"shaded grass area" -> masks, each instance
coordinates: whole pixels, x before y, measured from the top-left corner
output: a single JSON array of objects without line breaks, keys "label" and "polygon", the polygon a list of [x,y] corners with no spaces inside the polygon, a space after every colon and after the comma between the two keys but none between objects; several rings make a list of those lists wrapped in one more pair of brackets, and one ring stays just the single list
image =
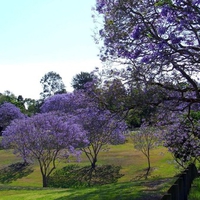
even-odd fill
[{"label": "shaded grass area", "polygon": [[136,182],[117,183],[113,184],[109,184],[97,187],[73,189],[47,189],[31,187],[17,187],[9,186],[11,187],[0,186],[0,199],[3,200],[11,200],[9,199],[16,200],[36,200],[34,199],[41,200],[67,200],[65,199],[72,200],[88,199],[93,200],[103,200],[107,199],[112,200],[134,200],[132,199],[139,200],[153,200],[151,199],[157,200],[161,198],[161,194],[158,194],[157,189],[164,186],[162,182],[158,182],[152,185],[148,180],[148,182],[142,181],[134,181]]},{"label": "shaded grass area", "polygon": [[191,200],[199,200],[200,198],[200,177],[199,177],[195,179],[192,185],[189,195],[188,199]]},{"label": "shaded grass area", "polygon": [[29,165],[25,163],[18,162],[13,164],[12,164],[7,167],[6,167],[2,169],[0,169],[0,183],[11,183],[16,180],[24,177],[27,176],[33,172],[33,170]]},{"label": "shaded grass area", "polygon": [[[1,182],[0,189],[0,200],[10,199],[14,200],[18,199],[23,200],[34,199],[49,200],[53,199],[62,200],[67,199],[71,200],[80,199],[89,199],[93,200],[98,199],[107,199],[111,200],[122,199],[132,199],[141,200],[160,199],[163,194],[168,190],[173,180],[174,175],[178,174],[179,170],[175,168],[175,165],[170,154],[169,154],[165,148],[161,147],[152,151],[151,154],[152,170],[149,178],[147,181],[137,178],[144,173],[147,166],[146,160],[141,152],[134,150],[132,143],[128,142],[126,144],[113,146],[109,146],[109,150],[106,148],[100,153],[97,164],[100,165],[113,165],[122,167],[120,173],[125,175],[118,179],[118,183],[108,184],[106,185],[83,188],[57,189],[50,188],[44,189],[42,187],[42,181],[39,167],[37,163],[32,166],[31,171],[25,171],[29,169],[22,169],[21,176],[17,175],[12,180],[5,182]],[[0,169],[4,170],[7,168],[13,163],[21,162],[20,159],[13,155],[11,151],[0,150]],[[66,160],[57,160],[57,169],[60,169],[70,164],[77,164],[75,161],[76,159],[72,157],[69,164]],[[82,160],[78,165],[83,167],[89,165],[87,158],[83,155]]]},{"label": "shaded grass area", "polygon": [[67,188],[71,187],[72,188],[98,186],[117,182],[119,178],[123,176],[124,175],[119,173],[121,168],[120,166],[110,165],[106,165],[98,166],[94,169],[89,165],[90,166],[81,167],[77,165],[72,164],[72,165],[65,166],[65,167],[59,170],[57,170],[49,177],[48,184],[49,187],[54,187]]}]

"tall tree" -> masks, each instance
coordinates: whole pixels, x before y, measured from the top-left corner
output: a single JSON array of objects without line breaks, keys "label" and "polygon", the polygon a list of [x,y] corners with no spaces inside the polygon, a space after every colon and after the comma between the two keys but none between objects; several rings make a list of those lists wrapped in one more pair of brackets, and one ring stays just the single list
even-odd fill
[{"label": "tall tree", "polygon": [[40,84],[41,82],[43,88],[43,92],[40,93],[41,97],[43,100],[49,97],[59,93],[64,93],[66,92],[65,87],[65,86],[60,75],[55,72],[51,71],[49,72],[43,76],[41,80],[40,79]]},{"label": "tall tree", "polygon": [[[180,133],[178,124],[184,126],[185,134],[189,134],[193,138],[197,137],[200,138],[199,129],[194,128],[196,124],[193,119],[192,113],[197,111],[200,103],[200,89],[198,79],[200,68],[200,25],[199,21],[200,17],[200,1],[196,0],[144,0],[140,1],[120,0],[96,0],[96,10],[103,20],[103,26],[99,32],[99,38],[104,42],[100,54],[103,61],[109,60],[119,62],[127,67],[121,75],[126,81],[129,86],[134,83],[139,83],[147,92],[156,86],[157,89],[152,94],[154,98],[150,98],[148,102],[157,106],[162,106],[160,115],[164,116],[161,121],[165,120],[167,124],[166,118],[173,119],[171,128],[169,132],[171,136],[176,138],[176,134]],[[190,141],[187,136],[183,140],[186,146],[185,141]],[[177,140],[183,137],[179,134]],[[186,121],[183,116],[188,116]],[[183,154],[187,154],[187,151]]]},{"label": "tall tree", "polygon": [[28,116],[35,115],[33,114],[39,113],[40,101],[41,100],[37,100],[29,98],[25,98],[24,100],[24,104],[26,108],[26,112]]},{"label": "tall tree", "polygon": [[[169,90],[179,91],[179,96],[167,96],[167,98],[176,99],[186,102],[193,102],[200,101],[199,86],[195,80],[200,72],[200,47],[200,26],[199,22],[200,16],[200,2],[196,0],[165,0],[150,0],[134,1],[126,0],[122,1],[118,0],[98,0],[96,6],[96,10],[103,18],[103,26],[99,33],[104,45],[101,50],[101,59],[114,60],[129,65],[128,70],[132,70],[132,77],[146,84],[156,84]],[[195,93],[194,97],[187,97],[187,91]],[[183,88],[179,87],[182,82],[189,83]]]}]

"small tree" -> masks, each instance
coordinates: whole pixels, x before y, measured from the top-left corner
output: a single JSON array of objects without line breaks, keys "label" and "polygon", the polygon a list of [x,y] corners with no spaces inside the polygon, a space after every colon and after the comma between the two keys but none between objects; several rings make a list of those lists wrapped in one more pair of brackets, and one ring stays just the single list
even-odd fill
[{"label": "small tree", "polygon": [[153,127],[147,126],[144,122],[140,128],[140,129],[138,132],[131,134],[131,139],[133,140],[134,148],[142,152],[145,156],[147,159],[147,163],[148,165],[147,170],[145,175],[145,179],[147,179],[151,168],[150,150],[156,148],[158,144],[158,137],[156,134],[156,129]]},{"label": "small tree", "polygon": [[66,153],[74,152],[76,147],[78,146],[80,142],[82,143],[86,141],[84,132],[81,127],[81,126],[76,123],[77,118],[73,116],[68,116],[67,120],[61,116],[54,113],[44,113],[42,114],[38,114],[28,118],[13,121],[6,129],[3,133],[3,138],[2,143],[5,148],[13,147],[15,153],[16,153],[23,157],[24,161],[26,162],[29,160],[36,159],[39,164],[43,182],[43,187],[48,187],[48,179],[53,170],[56,168],[56,159],[58,156],[64,149],[69,151]]}]

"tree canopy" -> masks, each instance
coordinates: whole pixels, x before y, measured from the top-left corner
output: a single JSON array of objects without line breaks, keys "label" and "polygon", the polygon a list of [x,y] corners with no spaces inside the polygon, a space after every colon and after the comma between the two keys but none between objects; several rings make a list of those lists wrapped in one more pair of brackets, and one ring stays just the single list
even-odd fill
[{"label": "tree canopy", "polygon": [[[200,58],[199,54],[200,38],[200,26],[199,22],[200,16],[200,2],[196,0],[168,0],[164,1],[150,0],[134,1],[126,0],[122,1],[118,0],[98,0],[96,6],[96,10],[103,18],[103,27],[99,32],[100,38],[103,42],[103,46],[101,50],[101,59],[115,61],[126,64],[128,70],[132,71],[132,76],[135,80],[150,84],[156,84],[169,90],[177,91],[182,96],[181,100],[185,102],[196,102],[199,97],[199,87],[195,78],[198,78]],[[193,92],[193,97],[187,98],[187,92]],[[183,88],[179,85],[184,82],[188,83]],[[168,96],[168,98],[179,98],[176,96]]]}]

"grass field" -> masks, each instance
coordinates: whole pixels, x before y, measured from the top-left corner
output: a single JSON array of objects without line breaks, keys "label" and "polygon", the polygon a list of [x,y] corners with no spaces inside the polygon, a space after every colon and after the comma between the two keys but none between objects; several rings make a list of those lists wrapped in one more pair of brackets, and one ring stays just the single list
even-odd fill
[{"label": "grass field", "polygon": [[[139,180],[138,179],[145,171],[146,166],[147,168],[146,160],[142,153],[134,149],[132,143],[128,142],[126,144],[109,147],[109,151],[101,151],[97,163],[98,165],[109,164],[118,165],[122,166],[121,173],[125,175],[119,179],[118,183],[109,184],[101,186],[86,188],[67,188],[69,189],[42,188],[42,181],[39,166],[35,164],[21,174],[15,172],[11,172],[9,177],[7,177],[7,181],[5,181],[5,177],[0,176],[0,200],[34,200],[62,200],[66,199],[71,200],[88,200],[102,200],[106,199],[110,200],[131,199],[145,200],[152,199],[159,199],[166,192],[173,180],[173,176],[180,172],[175,165],[171,156],[163,146],[151,151],[151,155],[152,169],[151,174],[148,180],[143,179]],[[0,170],[3,170],[11,164],[16,163],[22,160],[13,155],[11,151],[0,150]],[[74,159],[71,159],[71,163],[64,161],[59,161],[57,164],[57,168],[61,168],[66,165],[74,163]],[[89,164],[86,158],[83,155],[80,165],[84,166]]]}]

